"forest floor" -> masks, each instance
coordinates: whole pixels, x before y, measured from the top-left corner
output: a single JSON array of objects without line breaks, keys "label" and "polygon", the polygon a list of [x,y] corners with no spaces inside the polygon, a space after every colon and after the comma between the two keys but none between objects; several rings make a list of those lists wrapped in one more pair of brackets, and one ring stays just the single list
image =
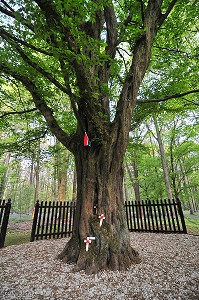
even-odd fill
[{"label": "forest floor", "polygon": [[[14,214],[12,215],[11,215],[9,220],[7,233],[5,241],[5,246],[7,246],[19,244],[26,243],[30,241],[31,230],[32,226],[32,217],[31,215],[19,214]],[[189,211],[184,211],[185,222],[186,224],[188,234],[197,235],[199,235],[199,211],[194,213],[192,216]]]},{"label": "forest floor", "polygon": [[61,299],[88,300],[93,299],[98,300],[164,300],[199,300],[199,236],[183,234],[132,233],[130,235],[132,247],[138,251],[142,260],[141,264],[133,265],[125,272],[103,271],[96,275],[86,275],[84,271],[78,272],[73,272],[73,265],[66,264],[61,261],[56,259],[56,256],[63,248],[68,239],[57,239],[37,241],[20,245],[14,245],[0,249],[0,300],[63,300]]},{"label": "forest floor", "polygon": [[39,300],[86,299],[115,300],[125,299],[144,300],[142,299],[159,300],[175,299],[186,300],[199,300],[199,212],[190,215],[189,212],[184,212],[188,235],[178,234],[136,233],[131,233],[131,244],[139,253],[142,259],[142,263],[131,267],[127,272],[102,272],[97,275],[85,275],[83,271],[78,273],[73,273],[73,266],[65,264],[55,259],[57,254],[62,250],[67,239],[37,241],[29,244],[32,224],[32,217],[27,215],[15,215],[10,217],[4,249],[0,249],[0,300]]}]

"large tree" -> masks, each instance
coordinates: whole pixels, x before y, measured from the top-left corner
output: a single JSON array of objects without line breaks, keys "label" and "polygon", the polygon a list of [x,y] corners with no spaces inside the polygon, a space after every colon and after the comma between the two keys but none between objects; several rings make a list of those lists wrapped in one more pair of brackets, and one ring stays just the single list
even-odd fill
[{"label": "large tree", "polygon": [[[1,41],[2,58],[1,67],[3,78],[9,81],[11,77],[22,84],[32,96],[23,112],[29,113],[35,107],[43,116],[52,132],[60,142],[74,154],[77,174],[77,205],[73,233],[72,237],[59,257],[68,262],[75,262],[80,269],[84,269],[89,273],[95,273],[102,269],[124,270],[129,267],[131,263],[139,260],[137,253],[131,248],[129,238],[123,206],[123,161],[128,142],[128,138],[139,89],[149,65],[151,52],[156,36],[162,25],[168,18],[170,23],[176,26],[176,16],[181,12],[186,18],[186,11],[192,8],[186,1],[168,0],[130,0],[126,1],[80,0],[63,1],[59,0],[40,0],[30,1],[24,0],[6,1],[2,0],[0,10],[2,14]],[[85,240],[88,235],[96,238],[90,245],[89,251],[85,251]],[[85,146],[82,141],[86,132],[92,145]],[[99,214],[105,214],[103,225],[99,226]],[[69,104],[74,114],[69,113]],[[197,1],[190,1],[195,6]],[[69,115],[72,121],[67,122]]]}]

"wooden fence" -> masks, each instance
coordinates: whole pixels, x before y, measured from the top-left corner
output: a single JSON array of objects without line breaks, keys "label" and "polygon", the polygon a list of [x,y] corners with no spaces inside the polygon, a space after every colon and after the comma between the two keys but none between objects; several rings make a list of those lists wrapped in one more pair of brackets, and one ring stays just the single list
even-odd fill
[{"label": "wooden fence", "polygon": [[4,245],[6,234],[7,228],[10,212],[11,204],[11,200],[9,199],[7,203],[5,200],[0,200],[0,248],[4,247]]},{"label": "wooden fence", "polygon": [[[149,201],[135,202],[126,201],[124,206],[126,210],[127,223],[129,231],[140,231],[172,233],[187,233],[186,227],[182,210],[180,201],[169,200],[159,201]],[[31,241],[43,239],[64,237],[72,235],[72,230],[75,210],[76,206],[76,202],[41,202],[41,203],[37,202],[35,206],[34,216],[31,237]]]},{"label": "wooden fence", "polygon": [[39,201],[36,202],[34,213],[33,222],[30,242],[35,240],[55,238],[64,237],[70,236],[72,232],[73,222],[76,203],[74,202],[59,202],[51,201],[47,202],[47,201],[39,203]]},{"label": "wooden fence", "polygon": [[170,200],[150,201],[150,200],[138,202],[126,202],[125,204],[127,220],[128,227],[129,231],[147,231],[151,232],[174,233],[187,233],[184,217],[181,205],[181,203],[178,199],[176,200]]}]

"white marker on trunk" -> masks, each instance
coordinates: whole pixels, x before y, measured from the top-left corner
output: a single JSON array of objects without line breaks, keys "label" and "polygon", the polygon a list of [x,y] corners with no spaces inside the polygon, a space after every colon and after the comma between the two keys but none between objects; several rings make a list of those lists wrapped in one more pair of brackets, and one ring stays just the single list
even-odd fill
[{"label": "white marker on trunk", "polygon": [[105,218],[104,214],[102,214],[99,216],[100,220],[100,228],[102,225],[103,221]]},{"label": "white marker on trunk", "polygon": [[89,248],[89,243],[90,245],[91,241],[89,238],[88,236],[87,239],[83,241],[86,243],[86,252],[87,252]]}]

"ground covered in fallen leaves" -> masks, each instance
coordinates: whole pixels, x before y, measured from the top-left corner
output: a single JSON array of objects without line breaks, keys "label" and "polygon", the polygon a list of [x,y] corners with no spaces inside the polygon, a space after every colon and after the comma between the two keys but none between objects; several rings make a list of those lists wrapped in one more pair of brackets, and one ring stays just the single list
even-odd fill
[{"label": "ground covered in fallen leaves", "polygon": [[56,256],[63,248],[68,239],[35,241],[36,242],[6,247],[0,250],[0,299],[3,300],[60,300],[64,299],[87,300],[93,299],[98,300],[125,300],[136,299],[140,300],[147,299],[156,300],[160,299],[165,300],[170,299],[199,300],[199,236],[180,234],[135,233],[130,234],[132,247],[138,251],[142,260],[140,264],[134,265],[125,272],[120,272],[104,271],[96,275],[86,275],[83,271],[79,272],[73,272],[73,265],[66,264],[61,261],[56,259]]}]

